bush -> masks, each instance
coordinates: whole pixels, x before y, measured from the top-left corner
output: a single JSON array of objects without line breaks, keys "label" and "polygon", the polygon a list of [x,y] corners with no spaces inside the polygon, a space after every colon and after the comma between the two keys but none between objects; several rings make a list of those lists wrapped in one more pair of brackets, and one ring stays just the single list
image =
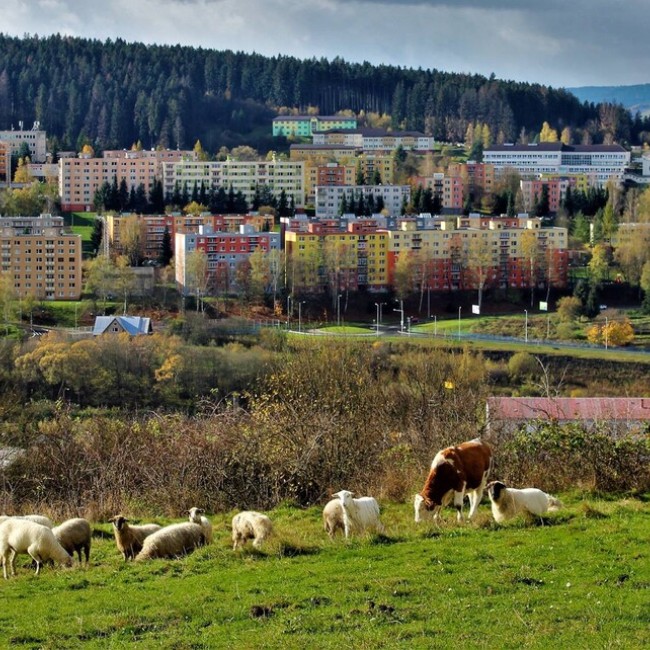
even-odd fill
[{"label": "bush", "polygon": [[508,362],[508,371],[511,377],[520,379],[527,377],[533,377],[539,374],[540,370],[540,366],[534,356],[526,352],[517,352],[511,356]]}]

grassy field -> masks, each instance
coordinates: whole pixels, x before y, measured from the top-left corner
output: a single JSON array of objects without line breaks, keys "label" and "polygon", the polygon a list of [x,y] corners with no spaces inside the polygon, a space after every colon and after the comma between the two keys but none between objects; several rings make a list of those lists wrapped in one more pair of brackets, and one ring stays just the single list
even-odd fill
[{"label": "grassy field", "polygon": [[642,648],[650,643],[650,562],[648,540],[650,513],[647,503],[639,500],[588,501],[578,496],[563,495],[567,508],[548,517],[545,522],[517,520],[503,526],[495,526],[484,503],[474,524],[457,526],[449,509],[442,527],[413,523],[410,504],[389,504],[382,513],[387,535],[330,542],[321,529],[320,509],[280,508],[271,514],[278,532],[264,551],[231,551],[228,524],[231,514],[215,516],[215,543],[183,559],[124,564],[111,539],[109,525],[98,525],[89,568],[46,569],[36,578],[23,560],[15,578],[2,584],[3,605],[0,611],[0,646],[23,648],[231,648]]}]

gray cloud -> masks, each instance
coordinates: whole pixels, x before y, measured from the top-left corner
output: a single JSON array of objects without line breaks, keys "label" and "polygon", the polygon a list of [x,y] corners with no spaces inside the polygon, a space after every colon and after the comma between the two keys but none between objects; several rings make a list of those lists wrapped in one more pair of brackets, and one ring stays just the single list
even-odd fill
[{"label": "gray cloud", "polygon": [[3,12],[2,32],[16,35],[61,33],[101,39],[121,37],[129,41],[172,44],[178,43],[209,48],[254,51],[267,55],[286,54],[304,58],[341,56],[348,60],[486,74],[494,73],[500,78],[537,82],[558,86],[633,84],[649,82],[650,49],[645,45],[650,28],[648,0],[548,0],[543,2],[522,0],[118,0],[98,4],[82,0],[14,0],[11,11]]}]

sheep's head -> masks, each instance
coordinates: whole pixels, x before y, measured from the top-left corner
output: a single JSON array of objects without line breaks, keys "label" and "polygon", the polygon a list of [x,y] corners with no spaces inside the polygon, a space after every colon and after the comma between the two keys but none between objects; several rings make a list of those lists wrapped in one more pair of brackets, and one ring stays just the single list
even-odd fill
[{"label": "sheep's head", "polygon": [[121,515],[117,515],[110,520],[112,523],[114,528],[119,531],[123,529],[125,523],[129,522],[128,521],[125,517]]},{"label": "sheep's head", "polygon": [[337,496],[345,506],[349,505],[353,497],[353,493],[347,490],[342,490],[331,495],[336,498]]},{"label": "sheep's head", "polygon": [[487,485],[487,489],[489,498],[493,501],[499,501],[501,494],[501,492],[507,489],[505,483],[498,481],[492,481]]},{"label": "sheep's head", "polygon": [[190,522],[200,523],[201,519],[201,515],[205,512],[201,509],[196,507],[192,507],[188,512],[189,512],[189,518]]}]

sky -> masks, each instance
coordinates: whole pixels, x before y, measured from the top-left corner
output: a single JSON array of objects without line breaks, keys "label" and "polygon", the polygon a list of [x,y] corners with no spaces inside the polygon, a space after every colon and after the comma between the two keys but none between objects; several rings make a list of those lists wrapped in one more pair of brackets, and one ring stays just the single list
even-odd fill
[{"label": "sky", "polygon": [[62,0],[12,0],[2,12],[0,31],[13,36],[63,34],[102,40],[120,38],[130,42],[189,45],[219,50],[254,52],[271,56],[282,54],[303,58],[340,56],[348,61],[488,75],[494,73],[497,78],[538,83],[559,87],[626,85],[650,83],[650,0]]}]

